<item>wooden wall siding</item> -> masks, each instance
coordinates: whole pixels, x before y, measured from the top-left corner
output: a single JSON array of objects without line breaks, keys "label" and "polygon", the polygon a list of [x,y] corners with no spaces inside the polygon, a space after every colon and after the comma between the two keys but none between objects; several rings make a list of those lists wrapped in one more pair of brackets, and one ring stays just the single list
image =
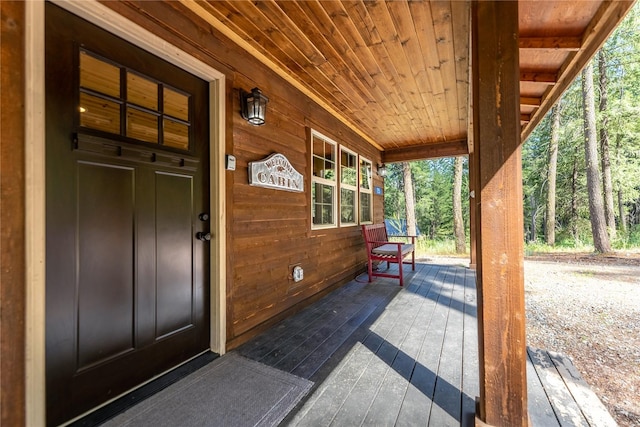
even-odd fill
[{"label": "wooden wall siding", "polygon": [[[370,160],[374,166],[381,161],[381,153],[364,139],[218,32],[179,3],[132,2],[104,2],[109,7],[222,71],[227,75],[227,153],[237,157],[237,171],[227,171],[227,332],[228,348],[233,348],[289,313],[300,308],[329,289],[352,279],[365,268],[366,258],[359,226],[312,231],[310,215],[310,159],[308,129],[313,128]],[[275,152],[282,153],[305,178],[303,194],[248,186],[248,163],[261,159]],[[264,126],[256,127],[249,125],[239,114],[239,89],[247,90],[259,86],[270,99]],[[383,218],[383,196],[374,195],[374,217],[379,223]],[[300,264],[304,270],[304,281],[297,283],[289,278],[294,264]],[[382,179],[374,174],[374,185],[383,186]]]},{"label": "wooden wall siding", "polygon": [[0,425],[13,426],[25,425],[25,305],[26,301],[25,272],[25,178],[24,170],[25,158],[24,96],[25,92],[24,68],[25,8],[22,2],[0,2],[2,47],[0,59],[1,64],[0,85],[2,89],[0,125],[2,132],[2,142],[0,146],[0,194],[2,207],[0,219],[1,229],[0,263],[2,267],[0,277],[0,302],[2,315],[0,319],[0,395]]}]

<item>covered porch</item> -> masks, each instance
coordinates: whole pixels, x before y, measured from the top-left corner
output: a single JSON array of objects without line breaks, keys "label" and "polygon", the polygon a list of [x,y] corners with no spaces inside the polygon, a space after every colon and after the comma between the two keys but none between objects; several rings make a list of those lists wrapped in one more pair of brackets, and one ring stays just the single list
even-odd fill
[{"label": "covered porch", "polygon": [[[437,258],[420,260],[415,272],[407,271],[406,287],[399,287],[395,279],[378,278],[369,284],[365,273],[296,314],[282,321],[212,364],[240,356],[271,368],[310,381],[311,388],[289,412],[277,408],[283,418],[279,425],[302,426],[348,426],[365,425],[388,426],[475,426],[476,400],[479,393],[477,311],[475,272],[467,267],[469,261]],[[566,357],[539,349],[528,348],[527,366],[529,419],[532,426],[616,426],[615,422]],[[274,418],[251,408],[250,399],[237,402],[237,408],[219,416],[229,422],[233,413],[250,413],[258,419],[263,418],[257,425],[272,425]],[[159,407],[145,401],[143,409],[132,408],[105,424],[116,425],[130,419],[146,422],[145,412]],[[239,382],[226,391],[231,395],[264,393],[265,389],[246,391],[246,384]],[[202,412],[201,406],[212,405],[205,396],[183,410],[192,413]],[[278,402],[283,395],[274,389],[272,400]],[[169,388],[182,387],[179,383],[190,381],[188,376]],[[261,409],[270,413],[275,410],[267,405]],[[234,424],[247,424],[245,417]],[[163,404],[173,406],[167,398]]]},{"label": "covered porch", "polygon": [[[312,390],[284,421],[283,425],[304,426],[312,425],[449,426],[475,426],[476,400],[479,392],[477,308],[475,271],[468,268],[468,261],[462,258],[455,263],[427,259],[418,263],[415,272],[407,271],[407,282],[402,289],[394,279],[378,278],[369,285],[365,273],[294,316],[287,319],[237,349],[240,355],[314,382]],[[569,360],[561,355],[528,347],[527,367],[528,379],[527,389],[530,426],[616,426],[615,422],[598,398],[581,378]]]},{"label": "covered porch", "polygon": [[[221,353],[233,351],[315,381],[313,393],[287,421],[304,424],[318,413],[342,425],[342,416],[360,416],[360,422],[388,417],[391,424],[417,417],[434,425],[463,422],[513,426],[535,424],[533,387],[537,378],[528,371],[524,321],[521,144],[632,6],[633,1],[551,2],[454,1],[434,2],[198,2],[76,2],[56,0],[54,4],[207,81],[210,117],[202,121],[216,131],[209,130],[211,198],[211,249],[202,270],[211,313],[204,335],[211,350]],[[59,229],[49,225],[47,170],[55,170],[56,163],[46,159],[45,119],[54,109],[45,106],[45,2],[3,2],[3,69],[2,238],[2,422],[16,426],[57,424],[79,414],[63,413],[58,421],[47,414],[47,376],[57,371],[47,357],[47,324],[62,324],[48,315],[62,305],[45,301],[52,288],[46,268],[56,265],[52,255],[63,253],[47,233]],[[372,286],[348,281],[364,266],[358,224],[383,221],[383,177],[372,173],[385,163],[458,155],[469,155],[471,263],[478,275],[462,267],[422,265],[403,288],[379,278]],[[363,194],[370,214],[350,223],[317,224],[311,214],[317,206],[308,188],[318,181],[312,135],[317,128],[326,133],[334,146],[362,162],[368,172]],[[307,180],[302,193],[270,193],[248,185],[248,165],[276,151],[286,153]],[[258,85],[270,96],[266,127],[254,128],[241,119],[239,93]],[[356,380],[344,395],[327,391],[348,376],[383,381],[374,384]],[[295,286],[289,274],[298,264],[305,267],[305,281]],[[334,289],[333,293],[274,327],[281,320]],[[75,344],[62,347],[76,370]],[[337,152],[325,158],[335,179]],[[70,129],[81,110],[69,105]],[[334,196],[330,205],[335,217],[341,204]],[[115,310],[105,310],[106,322],[118,316]],[[188,228],[203,221],[193,214]],[[333,180],[333,192],[338,195],[341,183]],[[72,318],[77,311],[72,307],[64,313]],[[551,414],[543,399],[543,414]]]}]

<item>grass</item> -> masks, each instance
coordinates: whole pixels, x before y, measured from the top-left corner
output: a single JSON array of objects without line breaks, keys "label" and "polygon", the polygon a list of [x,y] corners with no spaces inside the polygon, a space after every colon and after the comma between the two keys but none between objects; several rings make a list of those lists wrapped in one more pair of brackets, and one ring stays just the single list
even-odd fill
[{"label": "grass", "polygon": [[[569,235],[560,234],[554,246],[548,245],[542,241],[526,242],[524,248],[525,256],[530,256],[535,254],[552,253],[591,253],[595,251],[590,236],[576,239]],[[423,235],[417,238],[416,245],[416,256],[436,255],[461,256],[461,254],[457,254],[455,250],[455,239],[429,239]],[[623,252],[640,252],[640,226],[637,226],[625,235],[619,232],[617,237],[611,244],[614,251]],[[466,247],[467,247],[465,255],[469,254],[469,241],[467,240]]]},{"label": "grass", "polygon": [[[416,241],[416,256],[437,255],[441,255],[460,256],[465,254],[456,254],[455,247],[455,240],[451,239],[437,240],[428,239],[425,235],[418,237]],[[468,248],[469,244],[467,241],[467,249],[466,254],[468,254]]]}]

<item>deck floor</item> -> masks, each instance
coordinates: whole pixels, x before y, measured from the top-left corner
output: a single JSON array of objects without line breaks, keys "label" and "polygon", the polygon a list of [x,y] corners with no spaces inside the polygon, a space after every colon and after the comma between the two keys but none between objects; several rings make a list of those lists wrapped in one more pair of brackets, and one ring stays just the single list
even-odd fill
[{"label": "deck floor", "polygon": [[[312,391],[285,420],[283,424],[295,426],[394,426],[474,426],[475,399],[478,394],[478,367],[475,272],[460,265],[439,265],[426,263],[417,265],[414,273],[405,265],[405,288],[399,288],[397,279],[378,278],[370,285],[365,274],[267,331],[237,349],[241,355],[315,382]],[[553,364],[551,354],[530,348],[528,366],[530,419],[534,426],[607,425],[601,423],[608,413],[594,416],[601,424],[591,424],[593,418],[574,399],[566,378],[560,373],[571,371]],[[594,404],[594,395],[584,400],[588,406]]]}]

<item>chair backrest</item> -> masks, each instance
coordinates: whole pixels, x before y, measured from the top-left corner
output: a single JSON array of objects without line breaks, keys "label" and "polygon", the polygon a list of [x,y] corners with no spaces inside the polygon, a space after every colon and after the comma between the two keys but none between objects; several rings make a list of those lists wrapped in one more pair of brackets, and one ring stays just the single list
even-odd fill
[{"label": "chair backrest", "polygon": [[386,228],[384,223],[379,224],[374,224],[362,225],[362,229],[363,237],[367,245],[368,251],[384,244],[378,242],[387,242],[388,240]]}]

